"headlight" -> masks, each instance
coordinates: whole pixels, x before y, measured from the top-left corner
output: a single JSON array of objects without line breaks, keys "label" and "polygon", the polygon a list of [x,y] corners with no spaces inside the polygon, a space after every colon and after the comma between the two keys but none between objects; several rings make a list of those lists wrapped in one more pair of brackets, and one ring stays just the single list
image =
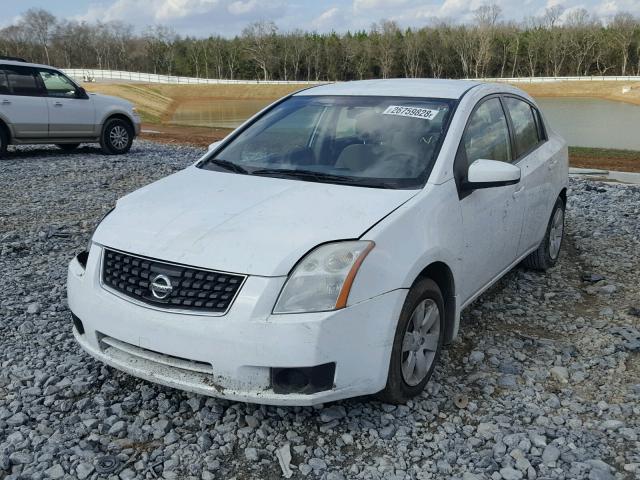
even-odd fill
[{"label": "headlight", "polygon": [[132,113],[137,116],[139,115],[139,113],[137,107],[133,106],[135,107],[132,107]]},{"label": "headlight", "polygon": [[88,242],[86,251],[88,252],[91,250],[92,240],[95,233],[97,229],[102,222],[115,208],[116,207],[112,207],[109,211],[104,214],[100,220],[95,226],[92,232]]},{"label": "headlight", "polygon": [[358,270],[365,257],[374,246],[374,242],[366,241],[343,241],[321,245],[310,252],[301,260],[290,275],[275,305],[274,313],[294,313],[328,311],[345,307],[352,284]]}]

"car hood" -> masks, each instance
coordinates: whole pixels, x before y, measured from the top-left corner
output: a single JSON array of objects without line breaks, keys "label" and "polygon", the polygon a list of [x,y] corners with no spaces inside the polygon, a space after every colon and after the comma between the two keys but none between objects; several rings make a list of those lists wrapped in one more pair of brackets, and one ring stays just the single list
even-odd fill
[{"label": "car hood", "polygon": [[130,253],[167,261],[216,270],[262,276],[286,276],[297,261],[313,247],[328,241],[358,238],[373,225],[416,194],[416,190],[398,190],[367,188],[218,172],[191,167],[138,190],[120,199],[115,209],[99,226],[93,237],[96,243]]}]

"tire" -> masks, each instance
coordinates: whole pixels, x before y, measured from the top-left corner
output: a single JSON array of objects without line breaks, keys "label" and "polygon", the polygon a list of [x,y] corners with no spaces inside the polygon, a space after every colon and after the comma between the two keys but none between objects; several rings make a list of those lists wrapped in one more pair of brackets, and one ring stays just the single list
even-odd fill
[{"label": "tire", "polygon": [[562,198],[558,198],[555,204],[543,239],[539,247],[522,261],[523,265],[528,268],[543,271],[547,270],[556,264],[560,254],[563,239],[564,229],[565,205]]},{"label": "tire", "polygon": [[112,118],[107,121],[104,126],[101,134],[100,143],[103,153],[110,155],[115,155],[126,154],[130,149],[133,141],[134,133],[133,129],[129,122],[119,118]]},{"label": "tire", "polygon": [[76,143],[72,144],[56,144],[57,147],[62,150],[66,152],[68,152],[72,151],[76,149],[80,146],[80,143]]},{"label": "tire", "polygon": [[7,153],[8,140],[8,136],[6,132],[2,126],[0,126],[0,159],[5,157]]},{"label": "tire", "polygon": [[[394,404],[401,404],[420,394],[429,380],[438,362],[443,344],[445,328],[444,300],[438,285],[431,279],[425,278],[416,282],[407,295],[397,325],[390,361],[386,388],[376,395],[383,402]],[[419,308],[424,305],[427,315],[422,318],[427,321],[418,336],[406,334],[416,330],[415,321],[420,322]],[[415,359],[414,368],[411,368],[411,355]],[[423,358],[424,362],[420,362],[419,358]]]}]

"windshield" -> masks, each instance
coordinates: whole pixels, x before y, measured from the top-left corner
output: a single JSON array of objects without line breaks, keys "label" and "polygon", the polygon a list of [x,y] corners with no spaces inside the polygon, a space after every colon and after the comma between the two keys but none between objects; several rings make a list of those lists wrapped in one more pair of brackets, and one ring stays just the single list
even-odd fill
[{"label": "windshield", "polygon": [[226,146],[207,159],[201,166],[208,169],[229,171],[244,174],[275,176],[305,180],[383,188],[419,188],[425,183],[439,151],[453,106],[453,100],[418,98],[347,96],[293,96],[272,108],[241,132]]}]

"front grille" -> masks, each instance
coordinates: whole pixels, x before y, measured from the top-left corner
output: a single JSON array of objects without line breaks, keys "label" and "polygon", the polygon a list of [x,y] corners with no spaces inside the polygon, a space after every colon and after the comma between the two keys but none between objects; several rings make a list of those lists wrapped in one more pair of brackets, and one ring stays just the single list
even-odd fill
[{"label": "front grille", "polygon": [[[218,313],[227,312],[243,283],[245,276],[207,270],[164,262],[116,251],[105,249],[102,270],[102,281],[104,285],[128,297],[161,308]],[[164,299],[153,295],[152,286],[155,282],[155,292]],[[167,292],[166,283],[170,283],[171,291]]]}]

